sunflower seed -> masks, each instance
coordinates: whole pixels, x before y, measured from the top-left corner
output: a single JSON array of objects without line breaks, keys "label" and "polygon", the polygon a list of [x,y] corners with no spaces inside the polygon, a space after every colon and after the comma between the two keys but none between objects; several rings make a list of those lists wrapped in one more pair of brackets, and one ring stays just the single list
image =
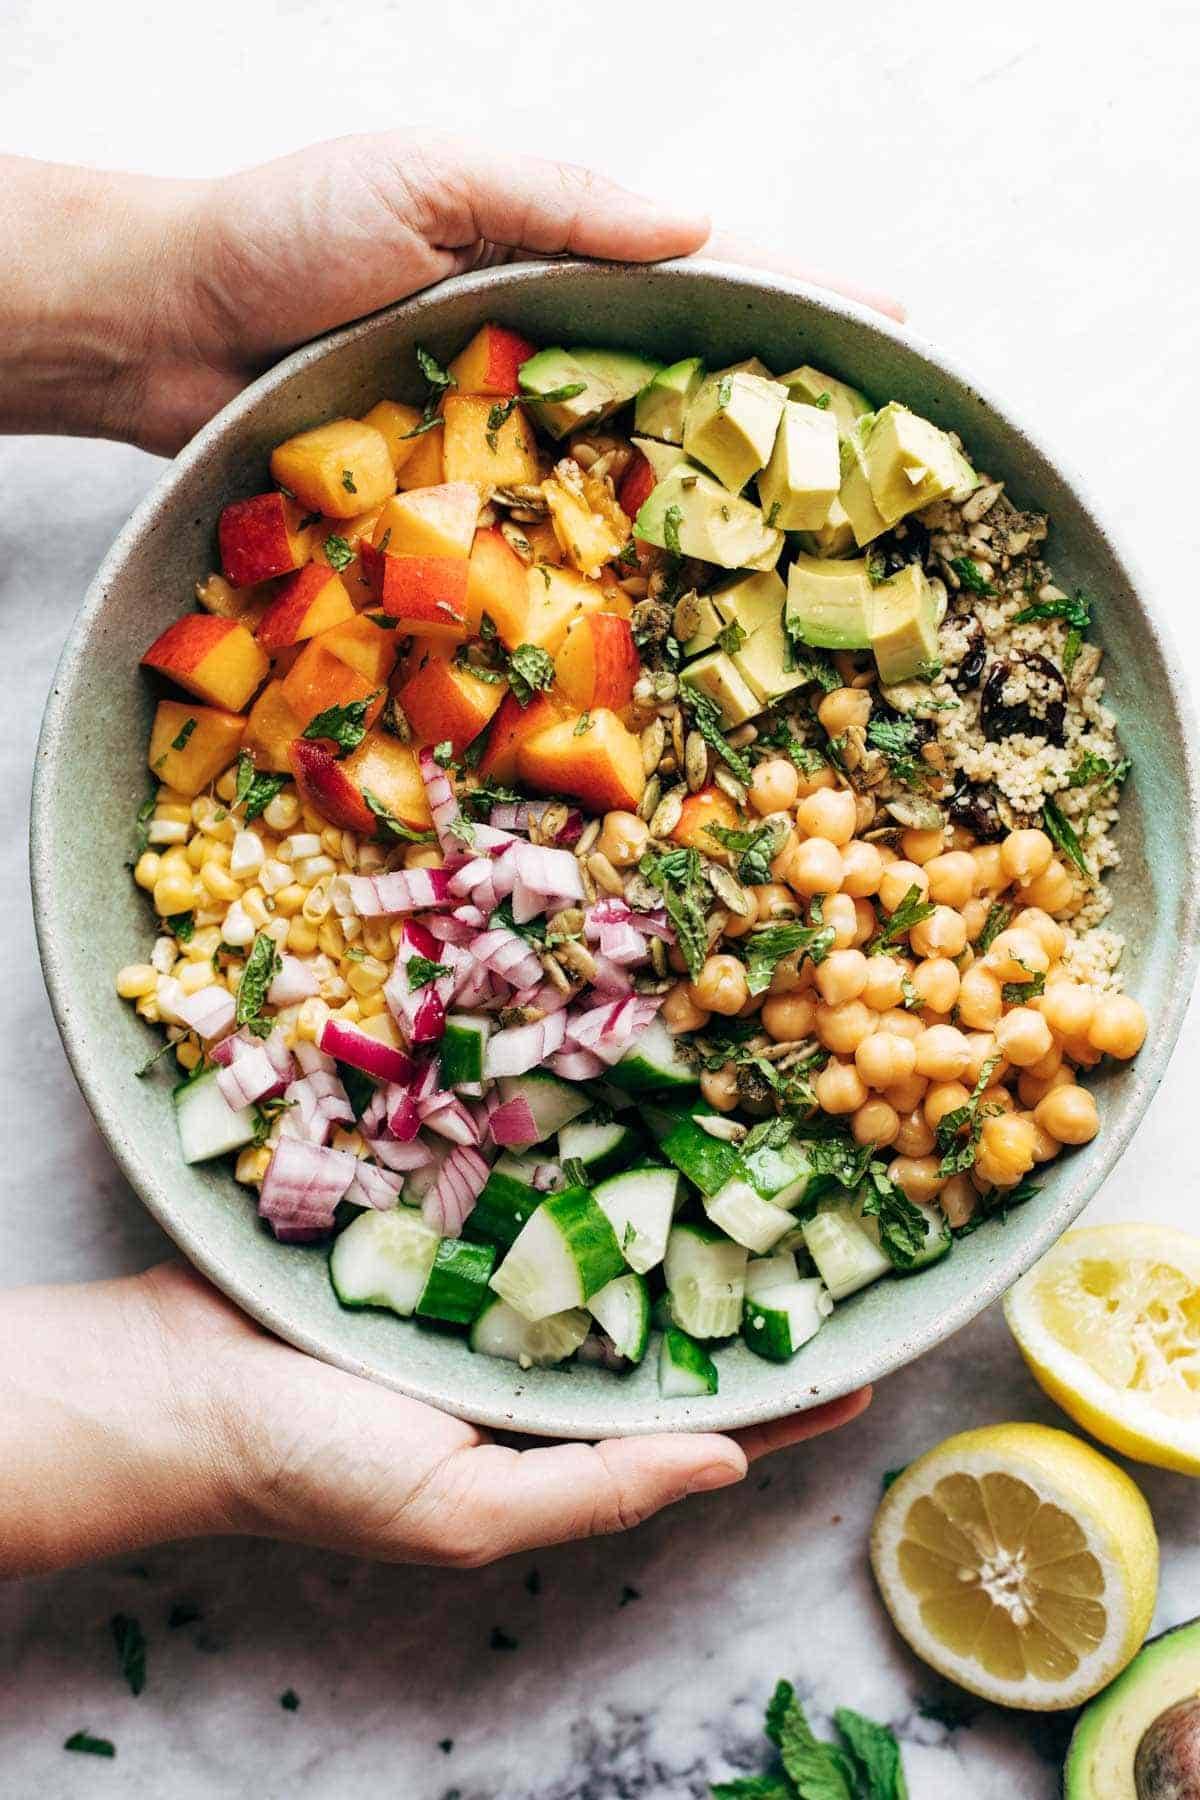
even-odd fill
[{"label": "sunflower seed", "polygon": [[649,776],[658,768],[666,743],[666,727],[661,719],[656,719],[641,733],[641,746],[643,770]]},{"label": "sunflower seed", "polygon": [[719,1115],[698,1114],[692,1116],[694,1123],[713,1138],[729,1143],[737,1143],[747,1136],[747,1125],[733,1119]]},{"label": "sunflower seed", "polygon": [[601,821],[593,818],[584,829],[574,848],[574,853],[577,859],[581,861],[587,856],[592,849],[600,833],[601,827]]},{"label": "sunflower seed", "polygon": [[729,914],[724,908],[718,907],[706,918],[706,926],[709,950],[713,949],[722,937],[728,922]]},{"label": "sunflower seed", "polygon": [[714,774],[714,781],[719,788],[739,805],[743,807],[747,804],[748,796],[745,788],[727,768],[722,765],[717,767]]},{"label": "sunflower seed", "polygon": [[941,811],[930,801],[914,796],[904,796],[884,801],[885,810],[905,829],[934,830],[941,828],[945,822]]},{"label": "sunflower seed", "polygon": [[595,959],[582,943],[572,939],[557,946],[555,954],[558,960],[570,970],[587,982],[594,982],[597,972]]},{"label": "sunflower seed", "polygon": [[641,800],[637,809],[638,816],[646,822],[652,817],[659,803],[662,793],[662,783],[657,775],[652,775],[647,783]]},{"label": "sunflower seed", "polygon": [[667,955],[667,947],[664,941],[658,938],[651,938],[650,943],[650,957],[651,963],[657,976],[664,977],[668,974],[669,965]]},{"label": "sunflower seed", "polygon": [[727,734],[726,740],[732,749],[740,749],[756,741],[758,734],[757,729],[754,724],[749,722]]},{"label": "sunflower seed", "polygon": [[682,595],[676,604],[673,616],[673,633],[680,643],[685,643],[697,634],[701,626],[701,615],[697,593],[693,590]]},{"label": "sunflower seed", "polygon": [[624,891],[624,881],[607,856],[598,851],[588,857],[587,868],[597,885],[611,895],[622,895]]},{"label": "sunflower seed", "polygon": [[573,990],[573,985],[562,966],[554,955],[546,954],[541,957],[542,966],[551,984],[564,994],[571,994]]},{"label": "sunflower seed", "polygon": [[755,901],[732,873],[719,864],[714,862],[707,865],[706,871],[710,885],[717,897],[728,910],[742,918],[750,916],[755,910]]},{"label": "sunflower seed", "polygon": [[519,526],[504,521],[499,526],[500,532],[516,555],[526,564],[531,564],[534,560],[534,550],[528,538]]},{"label": "sunflower seed", "polygon": [[675,787],[667,793],[659,803],[650,820],[651,834],[658,839],[669,836],[681,819],[683,810],[683,791]]},{"label": "sunflower seed", "polygon": [[549,936],[564,939],[573,938],[583,930],[584,918],[583,910],[576,908],[567,908],[553,915],[547,922],[547,932]]}]

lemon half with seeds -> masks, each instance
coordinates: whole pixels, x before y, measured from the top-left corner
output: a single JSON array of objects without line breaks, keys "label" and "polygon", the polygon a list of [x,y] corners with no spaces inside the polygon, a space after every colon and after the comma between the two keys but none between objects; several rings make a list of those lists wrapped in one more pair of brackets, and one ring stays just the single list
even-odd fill
[{"label": "lemon half with seeds", "polygon": [[1005,1301],[1005,1315],[1023,1356],[1040,1385],[1075,1421],[1103,1443],[1134,1459],[1195,1475],[1200,1473],[1200,1238],[1170,1227],[1133,1223],[1088,1228],[1066,1234],[1017,1284]]},{"label": "lemon half with seeds", "polygon": [[1132,1480],[1099,1453],[1066,1433],[1031,1423],[980,1428],[950,1438],[909,1466],[883,1497],[870,1538],[872,1568],[891,1619],[918,1656],[964,1689],[1000,1704],[1037,1711],[1081,1704],[1116,1676],[1139,1650],[1151,1623],[1157,1585],[1158,1543],[1147,1504]]}]

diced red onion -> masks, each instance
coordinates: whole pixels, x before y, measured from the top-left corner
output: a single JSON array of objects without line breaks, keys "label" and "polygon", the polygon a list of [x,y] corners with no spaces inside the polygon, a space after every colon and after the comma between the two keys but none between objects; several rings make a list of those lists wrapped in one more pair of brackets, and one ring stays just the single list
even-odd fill
[{"label": "diced red onion", "polygon": [[295,1138],[321,1145],[327,1143],[333,1127],[338,1124],[352,1126],[355,1122],[353,1109],[342,1085],[336,1076],[323,1071],[317,1071],[288,1085],[284,1097],[290,1106],[279,1121],[279,1137]]},{"label": "diced red onion", "polygon": [[364,918],[393,916],[453,905],[449,874],[443,868],[413,868],[392,871],[370,876],[359,875],[336,878],[331,891],[336,910],[343,915],[349,914]]},{"label": "diced red onion", "polygon": [[599,1331],[592,1331],[581,1343],[576,1354],[581,1363],[599,1366],[614,1372],[622,1372],[629,1367],[628,1359],[619,1353],[609,1335]]},{"label": "diced red onion", "polygon": [[271,1005],[281,1007],[297,1004],[319,993],[319,983],[310,963],[291,955],[284,955],[278,972],[273,979],[267,991],[267,1000]]},{"label": "diced red onion", "polygon": [[427,745],[418,751],[418,762],[433,823],[443,853],[461,851],[461,840],[451,828],[461,820],[461,812],[450,776],[437,762],[431,749]]},{"label": "diced red onion", "polygon": [[585,898],[578,860],[568,851],[515,840],[495,858],[495,884],[498,894],[511,894],[514,921],[519,925],[551,909],[555,910]]},{"label": "diced red onion", "polygon": [[[408,1041],[413,1046],[439,1039],[444,1032],[446,1007],[453,997],[454,975],[443,976],[414,990],[409,987],[408,966],[410,958],[416,955],[451,965],[453,946],[441,946],[424,925],[412,919],[406,921],[397,947],[395,964],[383,991],[388,1006]],[[456,959],[463,953],[455,951]]]},{"label": "diced red onion", "polygon": [[409,1142],[416,1138],[420,1127],[420,1113],[411,1088],[398,1084],[393,1084],[387,1089],[383,1115],[389,1135],[398,1141]]},{"label": "diced red onion", "polygon": [[444,1096],[445,1103],[429,1110],[423,1117],[422,1122],[425,1128],[459,1145],[477,1145],[480,1140],[476,1122],[464,1102],[454,1095]]},{"label": "diced red onion", "polygon": [[502,1147],[521,1148],[539,1141],[540,1135],[528,1102],[523,1096],[516,1096],[495,1109],[488,1122],[488,1128],[494,1142]]},{"label": "diced red onion", "polygon": [[[558,804],[552,800],[499,803],[491,808],[489,815],[491,825],[506,831],[528,834],[531,823],[540,820],[550,808]],[[569,809],[565,820],[554,840],[557,845],[568,846],[576,842],[583,832],[583,814],[576,809]]]},{"label": "diced red onion", "polygon": [[486,968],[470,963],[459,974],[454,998],[457,1005],[465,1009],[477,1009],[508,1004],[508,990],[505,984],[497,981]]},{"label": "diced red onion", "polygon": [[574,1009],[567,1018],[565,1035],[568,1049],[588,1051],[608,1067],[618,1061],[634,1040],[654,1018],[661,1003],[657,997],[631,996],[582,1011]]},{"label": "diced red onion", "polygon": [[561,1051],[550,1059],[547,1065],[552,1072],[566,1081],[587,1081],[602,1075],[610,1065],[588,1050],[574,1049]]},{"label": "diced red onion", "polygon": [[489,1039],[485,1053],[485,1076],[490,1079],[523,1074],[538,1066],[562,1046],[566,1034],[565,1014],[553,1013],[537,1022],[497,1032]]},{"label": "diced red onion", "polygon": [[520,988],[539,984],[544,978],[541,962],[536,953],[526,940],[502,924],[476,936],[471,948],[473,959],[499,976],[513,987]]},{"label": "diced red onion", "polygon": [[572,996],[564,992],[549,981],[543,981],[535,988],[523,989],[515,993],[509,1003],[513,1006],[536,1006],[544,1015],[567,1008]]},{"label": "diced red onion", "polygon": [[281,1139],[276,1145],[263,1180],[258,1211],[281,1241],[301,1242],[323,1237],[333,1226],[335,1208],[355,1178],[357,1159],[346,1151],[335,1151],[290,1137]]},{"label": "diced red onion", "polygon": [[379,1163],[390,1170],[406,1173],[426,1167],[436,1159],[431,1146],[418,1139],[411,1142],[399,1142],[387,1136],[366,1138],[372,1153]]},{"label": "diced red onion", "polygon": [[593,992],[606,998],[612,998],[632,993],[633,983],[630,971],[597,951],[593,957],[595,968],[592,984]]},{"label": "diced red onion", "polygon": [[470,1102],[469,1108],[479,1133],[479,1141],[482,1142],[490,1136],[490,1121],[492,1116],[502,1103],[498,1091],[492,1087],[486,1093]]},{"label": "diced red onion", "polygon": [[304,1074],[312,1074],[319,1070],[331,1074],[337,1073],[333,1056],[327,1054],[311,1041],[303,1040],[296,1043],[294,1054],[296,1062]]},{"label": "diced red onion", "polygon": [[379,1134],[385,1128],[388,1112],[388,1098],[383,1089],[377,1088],[360,1118],[359,1127],[364,1136],[369,1138]]},{"label": "diced red onion", "polygon": [[488,1179],[488,1164],[476,1149],[468,1146],[457,1146],[445,1159],[435,1183],[422,1202],[422,1213],[426,1223],[443,1237],[458,1237]]},{"label": "diced red onion", "polygon": [[486,915],[494,911],[507,889],[498,889],[496,882],[496,864],[490,856],[473,857],[463,864],[448,877],[448,889],[452,904],[455,900],[475,905]]},{"label": "diced red onion", "polygon": [[415,1066],[407,1054],[376,1038],[352,1024],[330,1016],[324,1023],[319,1047],[327,1054],[379,1080],[389,1082],[408,1083],[415,1073]]},{"label": "diced red onion", "polygon": [[[448,914],[431,914],[422,921],[433,937],[441,943],[448,943],[459,947],[471,945],[478,936],[484,924],[483,916],[476,907],[463,906]],[[477,919],[479,923],[471,923],[458,916],[463,912]]]},{"label": "diced red onion", "polygon": [[225,1036],[232,1028],[236,1013],[236,1003],[232,994],[224,987],[211,985],[190,995],[184,994],[177,1001],[175,1009],[181,1022],[195,1032],[207,1045]]},{"label": "diced red onion", "polygon": [[286,1077],[280,1075],[267,1052],[266,1045],[256,1042],[244,1043],[237,1039],[226,1039],[233,1047],[230,1063],[220,1068],[217,1078],[217,1086],[229,1106],[235,1110],[278,1095],[283,1092],[287,1084]]},{"label": "diced red onion", "polygon": [[403,1186],[403,1177],[364,1160],[356,1159],[355,1177],[343,1198],[362,1206],[380,1210],[390,1210],[396,1205]]}]

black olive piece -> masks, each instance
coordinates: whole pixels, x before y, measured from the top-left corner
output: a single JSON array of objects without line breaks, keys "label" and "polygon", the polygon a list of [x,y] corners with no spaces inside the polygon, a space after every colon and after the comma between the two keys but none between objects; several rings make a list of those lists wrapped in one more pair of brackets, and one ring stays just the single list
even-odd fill
[{"label": "black olive piece", "polygon": [[970,831],[980,843],[998,842],[1008,834],[1000,813],[997,792],[990,784],[972,783],[965,777],[960,777],[947,802],[947,810],[951,823]]},{"label": "black olive piece", "polygon": [[[1035,652],[993,662],[988,670],[983,686],[980,704],[980,721],[985,737],[995,743],[1014,734],[1043,738],[1052,744],[1061,746],[1064,742],[1068,691],[1061,672],[1046,658]],[[1053,696],[1039,701],[1040,710],[1036,712],[1029,703],[1005,704],[1002,693],[1010,676],[1022,665],[1045,680],[1052,690]]]},{"label": "black olive piece", "polygon": [[985,634],[980,620],[973,615],[959,622],[964,624],[968,640],[968,647],[956,670],[947,677],[956,690],[970,691],[977,687],[985,667],[987,652]]}]

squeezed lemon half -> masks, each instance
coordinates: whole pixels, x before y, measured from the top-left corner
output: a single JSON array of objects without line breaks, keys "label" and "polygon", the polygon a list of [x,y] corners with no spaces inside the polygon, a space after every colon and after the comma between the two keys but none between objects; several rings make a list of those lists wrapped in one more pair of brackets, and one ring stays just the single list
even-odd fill
[{"label": "squeezed lemon half", "polygon": [[1112,1679],[1141,1647],[1152,1619],[1157,1581],[1157,1542],[1147,1503],[1129,1478],[1099,1453],[1065,1433],[1029,1423],[981,1428],[952,1437],[914,1462],[891,1487],[878,1508],[871,1539],[871,1563],[885,1604],[897,1628],[920,1657],[956,1683],[991,1701],[1033,1710],[1079,1705]]},{"label": "squeezed lemon half", "polygon": [[1022,1278],[1005,1300],[1005,1316],[1026,1362],[1041,1386],[1072,1418],[1103,1443],[1135,1459],[1192,1474],[1200,1474],[1200,1238],[1170,1227],[1125,1223],[1070,1232]]}]

